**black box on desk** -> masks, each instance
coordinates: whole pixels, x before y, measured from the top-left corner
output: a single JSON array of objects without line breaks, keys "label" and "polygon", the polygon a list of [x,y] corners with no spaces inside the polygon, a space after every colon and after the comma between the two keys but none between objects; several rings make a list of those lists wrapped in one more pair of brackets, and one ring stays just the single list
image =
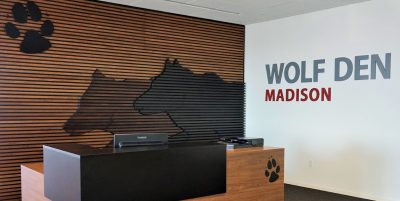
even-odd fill
[{"label": "black box on desk", "polygon": [[139,147],[119,149],[108,148],[98,149],[83,145],[75,144],[67,144],[44,146],[44,164],[45,196],[53,201],[159,201],[166,201],[181,200],[226,192],[226,146],[215,143],[186,143],[165,146],[145,147]]}]

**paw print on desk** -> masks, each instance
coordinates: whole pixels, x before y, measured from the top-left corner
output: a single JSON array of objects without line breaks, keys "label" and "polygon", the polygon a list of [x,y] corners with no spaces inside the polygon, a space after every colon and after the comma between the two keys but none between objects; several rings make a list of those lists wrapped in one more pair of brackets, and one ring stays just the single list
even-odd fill
[{"label": "paw print on desk", "polygon": [[276,160],[275,159],[271,157],[268,161],[266,166],[265,175],[268,179],[269,182],[272,183],[276,182],[279,178],[279,174],[281,170],[280,165],[278,165]]},{"label": "paw print on desk", "polygon": [[14,22],[6,22],[4,28],[6,35],[13,39],[17,39],[21,37],[21,32],[17,25],[29,25],[29,21],[42,22],[40,29],[41,30],[28,29],[24,34],[22,42],[20,44],[20,51],[24,53],[32,54],[37,53],[42,53],[51,48],[51,41],[46,37],[50,37],[54,32],[54,25],[52,21],[48,20],[42,21],[43,17],[42,13],[39,7],[35,2],[31,1],[27,1],[26,5],[18,2],[14,4],[11,10],[12,16]]}]

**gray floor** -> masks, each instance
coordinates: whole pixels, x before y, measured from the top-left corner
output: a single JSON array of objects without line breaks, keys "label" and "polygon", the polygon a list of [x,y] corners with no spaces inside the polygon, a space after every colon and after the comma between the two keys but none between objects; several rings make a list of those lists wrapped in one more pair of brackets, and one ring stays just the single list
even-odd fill
[{"label": "gray floor", "polygon": [[285,201],[371,201],[369,200],[368,200],[352,197],[336,194],[307,188],[290,185],[285,184]]}]

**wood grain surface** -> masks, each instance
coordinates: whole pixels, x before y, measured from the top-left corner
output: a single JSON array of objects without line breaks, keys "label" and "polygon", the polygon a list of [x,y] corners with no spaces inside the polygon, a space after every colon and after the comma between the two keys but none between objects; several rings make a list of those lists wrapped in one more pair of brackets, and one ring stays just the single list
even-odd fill
[{"label": "wood grain surface", "polygon": [[[44,19],[37,21],[29,19],[27,23],[14,22],[12,8],[16,2],[27,4],[27,0],[0,0],[0,16],[1,26],[11,21],[20,31],[22,35],[14,40],[5,34],[4,28],[0,28],[0,200],[21,200],[20,163],[42,162],[42,145],[57,143],[82,143],[99,147],[107,145],[112,138],[111,134],[103,129],[93,129],[73,135],[65,131],[65,124],[79,109],[81,98],[91,85],[94,73],[98,69],[105,77],[113,80],[102,84],[108,86],[95,100],[101,100],[105,97],[113,97],[124,93],[118,87],[120,82],[129,79],[144,83],[139,90],[144,90],[149,84],[152,77],[157,76],[163,70],[165,58],[178,58],[181,65],[188,68],[196,74],[215,73],[227,82],[243,82],[244,38],[244,26],[130,7],[96,1],[82,0],[34,0],[41,10]],[[45,20],[51,20],[55,27],[53,35],[49,37],[52,47],[43,53],[33,54],[21,53],[20,46],[25,32],[29,30],[38,30]],[[173,128],[165,115],[159,115],[160,120],[158,125],[151,117],[138,120],[140,126],[131,124],[132,115],[124,109],[132,104],[132,99],[122,99],[119,103],[124,106],[119,117],[121,122],[120,127],[139,132],[154,132],[162,130],[170,134],[180,132]],[[102,111],[115,110],[112,105],[92,107],[91,116],[102,116]],[[240,121],[224,128],[234,135],[242,135],[236,129],[242,126]],[[206,140],[210,138],[210,134],[199,131],[196,135],[196,140]],[[191,140],[185,136],[179,140]],[[201,126],[197,125],[201,131]]]}]

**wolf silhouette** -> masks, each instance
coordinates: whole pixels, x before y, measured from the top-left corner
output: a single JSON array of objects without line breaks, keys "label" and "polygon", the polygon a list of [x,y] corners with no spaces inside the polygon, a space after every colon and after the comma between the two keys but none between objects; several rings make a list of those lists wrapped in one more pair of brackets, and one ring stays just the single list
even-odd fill
[{"label": "wolf silhouette", "polygon": [[96,130],[101,130],[115,134],[122,133],[133,133],[142,132],[140,133],[150,132],[165,133],[169,135],[173,135],[181,132],[166,114],[160,114],[145,116],[134,109],[132,104],[149,86],[151,82],[134,79],[127,79],[122,81],[118,81],[112,78],[107,77],[99,70],[95,70],[92,76],[92,80],[90,85],[84,93],[80,100],[78,108],[74,114],[68,119],[64,125],[64,130],[73,135],[77,135]]},{"label": "wolf silhouette", "polygon": [[[180,134],[201,136],[205,138],[215,138],[223,136],[242,136],[244,128],[244,84],[239,82],[226,82],[215,73],[195,74],[189,69],[180,65],[177,59],[172,63],[168,58],[165,62],[163,71],[157,76],[153,78],[150,88],[135,101],[134,106],[141,114],[148,115],[160,114],[164,113],[168,114],[178,127],[184,131]],[[182,136],[178,135],[171,138]]]}]

